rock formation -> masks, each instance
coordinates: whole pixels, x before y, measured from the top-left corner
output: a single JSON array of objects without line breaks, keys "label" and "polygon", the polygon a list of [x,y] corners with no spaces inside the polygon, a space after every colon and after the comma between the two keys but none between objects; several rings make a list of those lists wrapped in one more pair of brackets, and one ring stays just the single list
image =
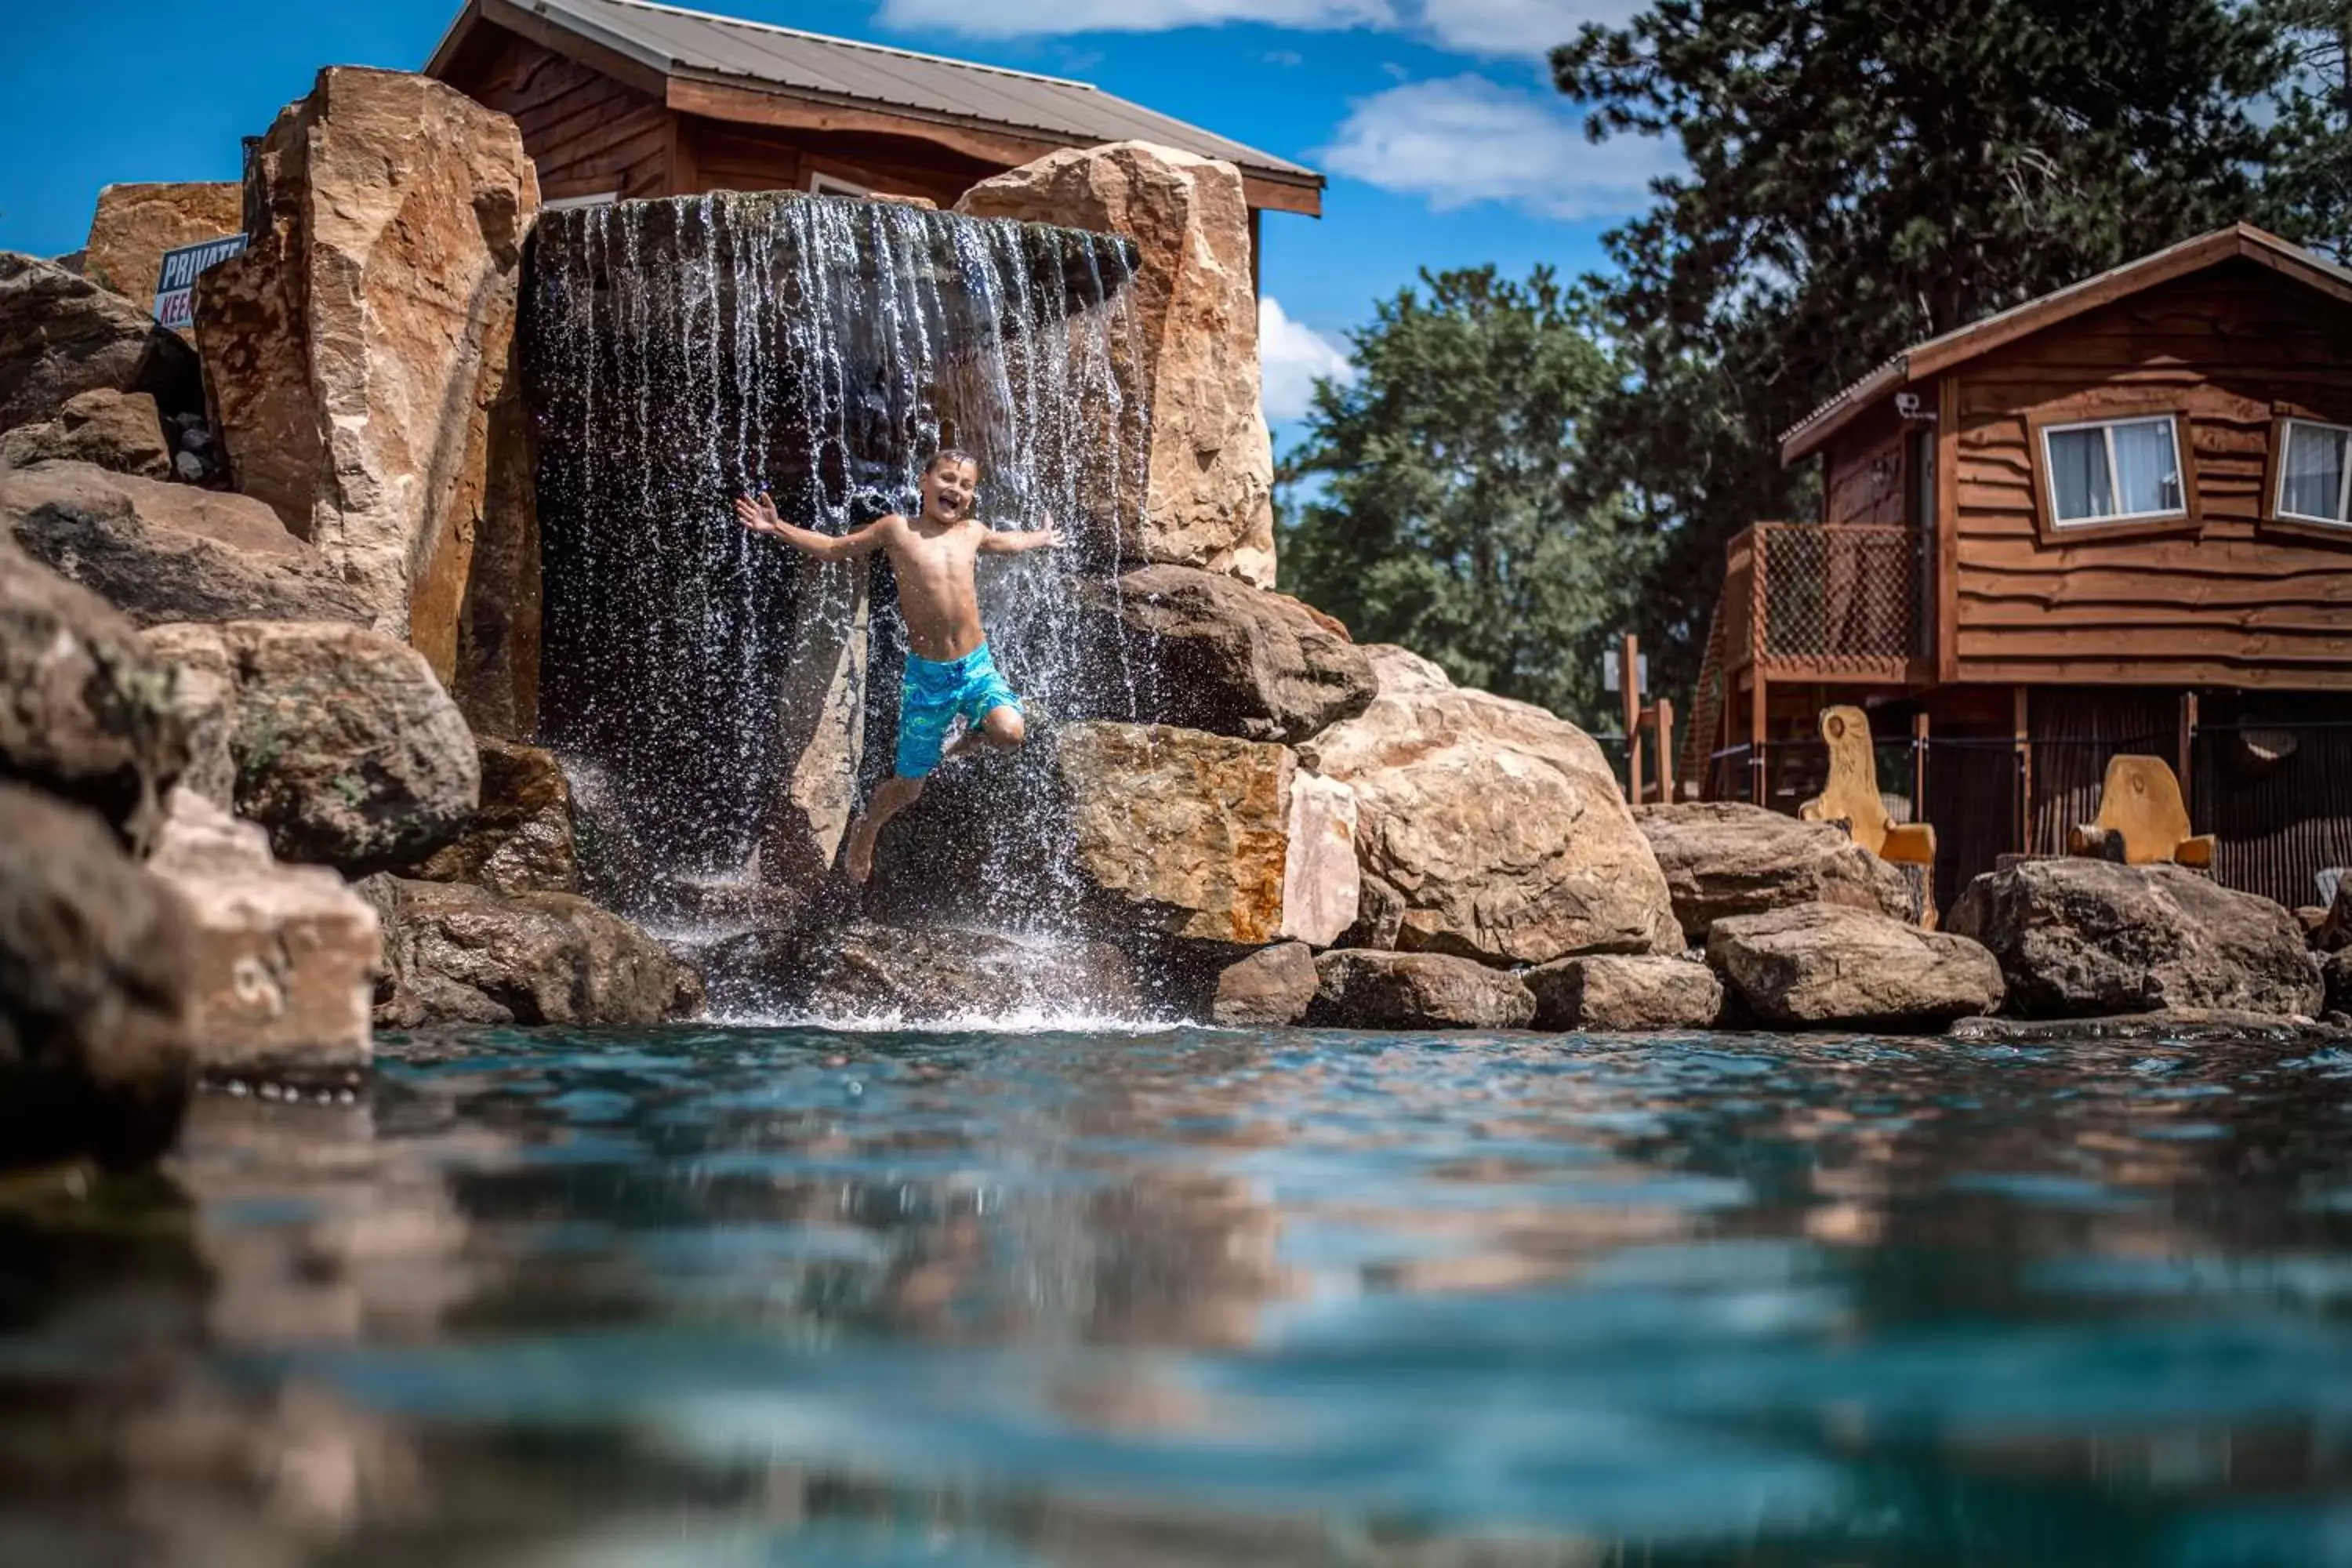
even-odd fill
[{"label": "rock formation", "polygon": [[1162,722],[1245,739],[1296,743],[1365,710],[1379,689],[1369,658],[1330,622],[1294,598],[1252,588],[1234,578],[1184,566],[1155,565],[1130,572],[1113,583],[1087,584],[1090,631],[1102,646],[1116,649],[1148,711]]},{"label": "rock formation", "polygon": [[365,628],[341,623],[236,622],[157,626],[144,636],[152,654],[182,668],[177,708],[195,739],[191,786],[268,829],[276,854],[286,859],[331,865],[354,873],[412,863],[441,847],[465,827],[478,805],[481,773],[474,740],[451,700],[415,649]]},{"label": "rock formation", "polygon": [[195,353],[177,335],[156,325],[144,301],[135,303],[45,260],[0,250],[0,431],[58,417],[68,400],[98,389],[151,394],[165,415],[202,407],[202,379]]},{"label": "rock formation", "polygon": [[478,742],[481,780],[479,806],[455,840],[433,855],[413,873],[421,879],[477,884],[499,893],[557,892],[576,894],[583,891],[571,792],[557,757],[541,749],[484,738]]},{"label": "rock formation", "polygon": [[132,845],[144,847],[160,824],[162,798],[189,764],[188,729],[174,706],[170,665],[145,647],[136,628],[110,605],[0,542],[0,780],[13,780],[97,810]]},{"label": "rock formation", "polygon": [[1517,1029],[1531,1025],[1538,1012],[1535,997],[1519,979],[1465,959],[1439,954],[1341,950],[1322,953],[1317,960],[1318,988],[1307,1020],[1317,1026],[1375,1029]]},{"label": "rock formation", "polygon": [[772,1016],[795,1015],[915,1026],[1032,1015],[1135,1016],[1142,1008],[1137,973],[1129,958],[1112,943],[1060,938],[1035,941],[942,927],[898,927],[852,920],[806,932],[754,932],[730,941],[700,955],[709,978],[712,1007],[722,1015]]},{"label": "rock formation", "polygon": [[193,958],[189,1034],[199,1068],[214,1077],[291,1081],[305,1087],[351,1087],[372,1063],[371,994],[383,949],[376,911],[331,869],[278,865],[262,829],[239,821],[189,790],[175,791],[150,870],[174,889],[188,910]]},{"label": "rock formation", "polygon": [[1717,919],[1710,931],[1706,952],[1754,1018],[1769,1025],[1802,1026],[1832,1024],[1896,1028],[1931,1028],[1998,1009],[2004,994],[2001,970],[1985,948],[1964,936],[1919,931],[1895,919],[1840,904],[1812,903]]},{"label": "rock formation", "polygon": [[2084,858],[2027,861],[1972,882],[1952,912],[1949,929],[1979,940],[1992,951],[2008,980],[2010,1011],[2025,1018],[2093,1016],[2186,1008],[2299,1016],[2315,1016],[2324,999],[2318,966],[2290,911],[2259,896],[2232,891],[2191,870],[2168,865],[2133,867]]},{"label": "rock formation", "polygon": [[1400,648],[1368,647],[1381,689],[1364,714],[1331,727],[1300,749],[1316,770],[1353,788],[1360,811],[1357,841],[1370,909],[1388,908],[1399,948],[1452,953],[1496,963],[1542,963],[1576,953],[1668,952],[1682,949],[1664,879],[1598,746],[1581,731],[1537,707],[1454,686],[1436,667]]},{"label": "rock formation", "polygon": [[1835,904],[1908,921],[1912,912],[1910,888],[1900,870],[1860,847],[1838,825],[1805,822],[1744,803],[1708,802],[1645,806],[1636,813],[1637,824],[1651,845],[1670,890],[1675,918],[1687,942],[1703,946],[1716,920],[1816,902]]},{"label": "rock formation", "polygon": [[157,479],[172,476],[172,458],[155,401],[152,395],[101,387],[76,395],[62,405],[55,420],[20,426],[0,436],[0,470],[49,461],[85,462],[104,469]]},{"label": "rock formation", "polygon": [[236,182],[111,184],[100,191],[84,253],[83,277],[145,308],[155,295],[163,255],[170,250],[238,234],[243,228],[243,186]]},{"label": "rock formation", "polygon": [[1223,968],[1216,977],[1208,1010],[1210,1022],[1229,1028],[1278,1028],[1298,1024],[1306,1018],[1320,989],[1320,976],[1313,952],[1306,943],[1291,942],[1265,948]]},{"label": "rock formation", "polygon": [[318,552],[289,533],[268,507],[248,498],[108,472],[84,462],[55,462],[0,475],[0,525],[26,553],[110,602],[139,625],[238,619],[341,620],[364,622],[369,616],[365,603],[336,577]]},{"label": "rock formation", "polygon": [[383,921],[386,961],[376,991],[375,1022],[383,1028],[406,1029],[450,1024],[644,1027],[692,1016],[703,1006],[700,975],[635,925],[576,896],[557,893],[499,894],[481,888],[405,879],[379,872],[357,885]]},{"label": "rock formation", "polygon": [[1537,998],[1536,1027],[1546,1030],[1619,1033],[1708,1029],[1717,1026],[1724,1012],[1725,994],[1721,984],[1706,965],[1679,956],[1597,955],[1562,960],[1520,973],[1518,978]]},{"label": "rock formation", "polygon": [[515,124],[437,81],[403,73],[335,67],[321,73],[311,94],[281,113],[253,161],[246,207],[268,222],[246,252],[199,279],[195,332],[208,368],[214,421],[239,490],[270,504],[291,531],[319,549],[369,605],[376,628],[414,641],[445,683],[454,678],[460,612],[489,492],[491,408],[506,396],[522,245],[539,201],[534,173]]},{"label": "rock formation", "polygon": [[99,817],[0,782],[0,1166],[35,1165],[89,1153],[110,1164],[135,1164],[160,1155],[175,1137],[192,1079],[187,1013],[195,962],[186,939],[185,912],[169,887],[129,859]]},{"label": "rock formation", "polygon": [[1229,164],[1141,142],[1061,151],[973,186],[955,208],[970,216],[1039,221],[1129,237],[1139,248],[1139,269],[1131,286],[1138,363],[1120,366],[1121,387],[1149,402],[1153,416],[1143,535],[1122,542],[1128,560],[1194,565],[1270,588],[1275,579],[1270,439],[1261,409],[1249,218],[1241,175]]}]

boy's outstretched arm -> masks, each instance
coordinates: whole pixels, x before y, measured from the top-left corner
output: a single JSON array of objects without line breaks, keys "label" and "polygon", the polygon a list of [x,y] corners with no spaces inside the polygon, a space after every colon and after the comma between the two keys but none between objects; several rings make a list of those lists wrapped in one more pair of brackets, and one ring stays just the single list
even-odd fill
[{"label": "boy's outstretched arm", "polygon": [[823,561],[838,561],[870,555],[887,543],[885,527],[891,520],[883,518],[843,536],[829,535],[782,521],[770,496],[762,491],[756,500],[747,497],[737,499],[734,509],[738,519],[748,531],[778,537],[805,553]]},{"label": "boy's outstretched arm", "polygon": [[1057,546],[1065,541],[1057,527],[1049,518],[1041,528],[1032,531],[990,531],[982,536],[979,545],[980,552],[992,553],[1018,553],[1034,550]]}]

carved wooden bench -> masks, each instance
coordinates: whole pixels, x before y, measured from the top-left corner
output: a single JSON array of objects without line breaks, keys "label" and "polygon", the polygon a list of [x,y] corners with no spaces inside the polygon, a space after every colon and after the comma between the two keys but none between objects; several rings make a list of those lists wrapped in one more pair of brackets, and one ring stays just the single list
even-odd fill
[{"label": "carved wooden bench", "polygon": [[1935,924],[1933,870],[1937,842],[1933,826],[1923,823],[1896,823],[1888,812],[1877,779],[1872,735],[1866,715],[1858,708],[1843,705],[1825,709],[1820,719],[1821,732],[1828,748],[1829,773],[1823,792],[1801,805],[1798,815],[1805,821],[1843,823],[1855,842],[1886,862],[1908,868],[1923,910],[1920,924]]},{"label": "carved wooden bench", "polygon": [[2075,826],[2068,837],[2072,854],[2136,865],[2172,863],[2206,871],[2212,868],[2216,846],[2215,837],[2194,835],[2178,779],[2170,766],[2159,757],[2118,754],[2110,760],[2104,779],[2099,814],[2093,824]]}]

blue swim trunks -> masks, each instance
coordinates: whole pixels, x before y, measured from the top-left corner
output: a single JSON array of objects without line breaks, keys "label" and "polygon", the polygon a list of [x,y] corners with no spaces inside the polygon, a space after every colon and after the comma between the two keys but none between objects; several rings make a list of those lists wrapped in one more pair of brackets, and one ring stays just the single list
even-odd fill
[{"label": "blue swim trunks", "polygon": [[1022,712],[1021,701],[996,668],[985,643],[962,658],[941,663],[910,654],[906,658],[896,756],[896,773],[902,777],[919,779],[928,776],[940,763],[952,720],[961,713],[975,730],[990,711],[1003,706]]}]

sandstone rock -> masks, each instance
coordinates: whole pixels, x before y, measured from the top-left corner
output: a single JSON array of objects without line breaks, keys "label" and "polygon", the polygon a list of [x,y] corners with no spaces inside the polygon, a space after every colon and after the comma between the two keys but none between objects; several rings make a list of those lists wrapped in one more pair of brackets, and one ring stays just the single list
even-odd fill
[{"label": "sandstone rock", "polygon": [[919,1026],[1061,1014],[1133,1018],[1141,1009],[1137,976],[1129,957],[1111,944],[1055,938],[1030,941],[944,927],[904,928],[854,920],[810,933],[755,931],[720,944],[704,954],[715,1007],[727,1015],[806,1015],[832,1021],[889,1022]]},{"label": "sandstone rock", "polygon": [[154,323],[145,303],[135,303],[47,261],[0,250],[0,431],[56,417],[70,398],[95,389],[148,393],[167,415],[202,406],[202,374],[195,354],[183,340]]},{"label": "sandstone rock", "polygon": [[1337,950],[1316,958],[1319,986],[1307,1021],[1321,1026],[1401,1029],[1422,1028],[1511,1029],[1527,1027],[1537,1016],[1536,998],[1518,978],[1468,960],[1434,953],[1406,953]]},{"label": "sandstone rock", "polygon": [[2310,1016],[2319,1011],[2324,992],[2316,965],[2288,910],[2259,896],[2231,891],[2189,869],[2167,865],[2132,867],[2082,858],[2025,861],[1972,882],[1952,912],[1948,929],[1979,940],[1992,951],[2008,980],[2010,1011],[2026,1018],[2105,1016],[2185,1008]]},{"label": "sandstone rock", "polygon": [[458,618],[488,488],[489,411],[506,394],[522,244],[539,201],[535,175],[514,122],[439,82],[405,73],[335,67],[321,72],[311,95],[283,111],[252,162],[247,208],[268,218],[245,254],[206,271],[197,282],[196,335],[210,373],[214,430],[225,445],[238,489],[268,502],[294,532],[316,546],[370,605],[377,628],[415,641],[445,682],[454,676]]},{"label": "sandstone rock", "polygon": [[2352,947],[2352,874],[2338,879],[2332,902],[2313,937],[2314,943],[2323,952],[2333,952]]},{"label": "sandstone rock", "polygon": [[0,542],[0,778],[20,781],[99,811],[133,845],[143,847],[161,822],[161,799],[189,763],[187,728],[175,709],[170,667],[142,647],[135,626],[103,601]]},{"label": "sandstone rock", "polygon": [[372,1063],[371,1008],[383,946],[376,910],[331,869],[277,865],[262,829],[236,819],[187,789],[176,790],[149,869],[174,889],[189,910],[194,964],[190,1032],[199,1066],[221,1078],[291,1080],[307,1087],[344,1086],[356,1082]]},{"label": "sandstone rock", "polygon": [[2324,1007],[2329,1015],[2352,1014],[2352,950],[2339,950],[2326,960],[2323,965]]},{"label": "sandstone rock", "polygon": [[1986,948],[1961,935],[1922,931],[1892,918],[1839,904],[1811,903],[1716,920],[1710,931],[1706,954],[1755,1017],[1769,1024],[1790,1026],[1836,1024],[1897,1028],[1932,1027],[1998,1009],[2004,993],[2000,969]]},{"label": "sandstone rock", "polygon": [[139,1163],[163,1154],[176,1135],[192,1079],[187,1016],[192,968],[184,910],[170,889],[126,857],[98,817],[13,785],[0,783],[0,1165],[37,1165],[88,1153],[116,1166]]},{"label": "sandstone rock", "polygon": [[49,461],[85,462],[104,469],[160,479],[171,477],[173,468],[157,406],[151,394],[99,388],[68,398],[55,420],[21,426],[0,436],[0,471]]},{"label": "sandstone rock", "polygon": [[27,553],[108,600],[142,626],[178,621],[279,619],[365,621],[366,604],[335,578],[320,554],[289,533],[268,508],[248,498],[111,473],[83,462],[55,462],[0,475],[0,522]]},{"label": "sandstone rock", "polygon": [[1165,727],[1093,722],[1066,726],[1055,739],[1055,756],[1068,797],[1076,867],[1092,902],[1117,924],[1171,937],[1252,945],[1286,940],[1326,945],[1355,921],[1358,869],[1353,853],[1353,795],[1329,782],[1299,775],[1296,756],[1286,748]]},{"label": "sandstone rock", "polygon": [[1810,903],[1837,904],[1909,921],[1915,899],[1900,870],[1855,844],[1844,829],[1833,824],[1803,822],[1752,805],[1710,802],[1645,806],[1635,814],[1637,824],[1650,844],[1670,889],[1675,918],[1688,942],[1700,945],[1717,920]]},{"label": "sandstone rock", "polygon": [[1099,641],[1117,645],[1136,677],[1143,710],[1157,721],[1253,740],[1296,742],[1365,710],[1378,691],[1366,655],[1295,598],[1254,589],[1232,577],[1177,565],[1153,565],[1129,574],[1111,584],[1088,580],[1083,590]]},{"label": "sandstone rock", "polygon": [[1360,815],[1357,846],[1364,874],[1398,897],[1396,945],[1507,963],[1541,963],[1576,953],[1673,952],[1682,949],[1664,879],[1601,752],[1589,736],[1538,707],[1454,687],[1435,667],[1400,648],[1368,647],[1381,692],[1361,716],[1333,725],[1301,750],[1317,770],[1354,788]]},{"label": "sandstone rock", "polygon": [[237,234],[243,229],[243,187],[236,182],[111,184],[100,191],[84,253],[83,276],[143,307],[152,304],[166,251]]},{"label": "sandstone rock", "polygon": [[1566,959],[1523,972],[1518,977],[1537,998],[1536,1027],[1550,1031],[1639,1032],[1706,1029],[1715,1026],[1723,1016],[1725,994],[1721,984],[1706,965],[1678,956],[1601,955]]},{"label": "sandstone rock", "polygon": [[506,742],[486,739],[478,741],[481,779],[479,808],[457,839],[430,857],[414,874],[422,880],[475,883],[501,893],[583,892],[570,789],[560,763],[551,752]]},{"label": "sandstone rock", "polygon": [[1152,409],[1145,522],[1140,536],[1121,542],[1129,559],[1197,566],[1270,587],[1274,580],[1270,439],[1262,412],[1249,215],[1240,174],[1232,165],[1140,142],[1062,151],[973,186],[955,209],[971,216],[1040,221],[1128,237],[1139,247],[1139,268],[1130,288],[1135,336],[1113,335],[1121,353],[1130,340],[1140,363],[1121,365],[1121,385]]},{"label": "sandstone rock", "polygon": [[[197,742],[194,780],[219,804],[269,829],[273,850],[284,859],[329,864],[352,872],[415,863],[450,841],[474,816],[479,801],[480,768],[476,745],[460,715],[416,650],[361,626],[336,623],[254,622],[155,626],[145,637],[155,656],[181,666],[180,714]],[[216,794],[224,775],[234,781],[230,799]]]},{"label": "sandstone rock", "polygon": [[778,719],[776,755],[790,762],[769,801],[758,852],[761,880],[806,897],[830,874],[856,808],[865,738],[866,677],[870,637],[869,574],[863,561],[825,566],[804,561]]},{"label": "sandstone rock", "polygon": [[1277,1028],[1297,1024],[1306,1017],[1320,988],[1320,976],[1313,952],[1305,943],[1292,942],[1266,948],[1224,968],[1218,975],[1210,1010],[1211,1021],[1220,1026],[1233,1028]]},{"label": "sandstone rock", "polygon": [[458,1023],[596,1027],[645,1026],[696,1015],[703,1005],[700,976],[639,928],[579,897],[559,893],[499,894],[481,888],[405,879],[380,873],[357,885],[384,922],[386,963],[376,990],[375,1023],[383,1028],[408,1029]]}]

